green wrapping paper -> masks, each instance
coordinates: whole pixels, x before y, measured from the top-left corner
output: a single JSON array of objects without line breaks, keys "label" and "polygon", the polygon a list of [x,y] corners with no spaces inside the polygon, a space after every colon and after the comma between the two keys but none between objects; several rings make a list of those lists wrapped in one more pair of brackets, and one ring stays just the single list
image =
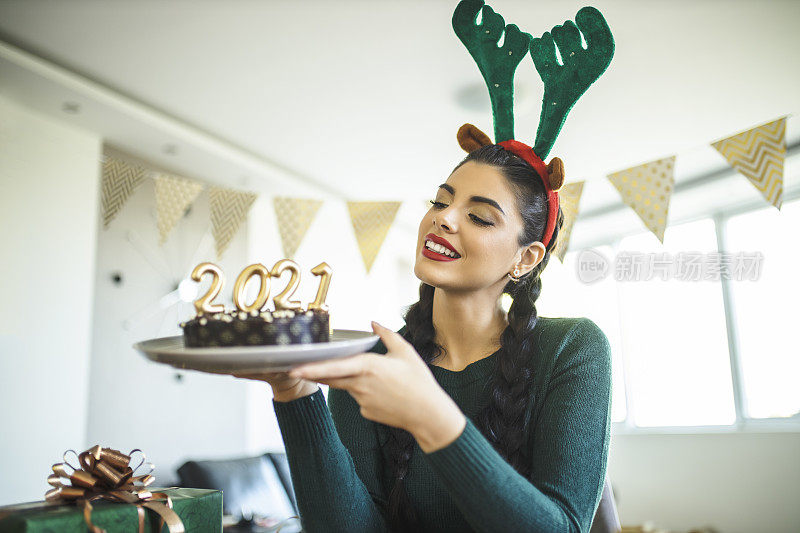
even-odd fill
[{"label": "green wrapping paper", "polygon": [[[88,529],[80,506],[64,503],[43,502],[0,507],[0,532],[5,533],[86,533]],[[156,489],[152,487],[152,492],[163,492],[169,495],[173,503],[173,508],[182,520],[186,532],[222,532],[222,492],[217,490],[182,488]],[[92,502],[93,509],[92,520],[94,524],[110,533],[138,531],[138,515],[135,505],[102,501]],[[145,509],[145,532],[156,532],[161,518],[154,512]],[[165,524],[161,532],[169,532]]]}]

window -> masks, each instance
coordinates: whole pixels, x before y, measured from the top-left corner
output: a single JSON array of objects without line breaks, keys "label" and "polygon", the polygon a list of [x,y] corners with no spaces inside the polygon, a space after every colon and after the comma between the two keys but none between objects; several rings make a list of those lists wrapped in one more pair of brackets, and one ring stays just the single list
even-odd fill
[{"label": "window", "polygon": [[[785,203],[780,211],[767,206],[739,214],[721,215],[667,227],[663,245],[648,230],[619,240],[612,244],[567,253],[563,265],[553,257],[543,273],[543,289],[536,307],[543,316],[585,316],[595,321],[607,335],[613,351],[612,420],[631,428],[762,427],[758,420],[800,419],[800,358],[792,335],[800,289],[792,274],[800,260],[795,234],[800,226],[800,200]],[[586,260],[598,260],[610,270],[592,282],[582,273]],[[691,254],[700,261],[696,276],[691,276],[684,258]],[[659,259],[667,267],[655,269]],[[791,430],[800,426],[791,424],[783,426]]]},{"label": "window", "polygon": [[664,279],[657,275],[648,280],[625,279],[617,282],[619,292],[622,330],[622,350],[628,383],[630,420],[635,426],[688,426],[732,424],[736,421],[721,281],[710,279],[679,279],[674,276],[678,252],[700,252],[701,257],[717,251],[714,223],[710,218],[698,221],[667,227],[663,246],[650,231],[622,239],[617,248],[618,257],[622,252],[639,252],[656,258],[665,253],[671,267]]},{"label": "window", "polygon": [[726,246],[730,252],[760,252],[763,257],[757,281],[731,279],[730,284],[733,315],[737,326],[737,350],[740,367],[744,414],[753,418],[789,417],[800,413],[800,350],[793,335],[797,322],[797,307],[800,300],[800,282],[795,275],[800,261],[797,233],[800,228],[800,201],[783,204],[780,211],[771,206],[731,217],[725,225]]}]

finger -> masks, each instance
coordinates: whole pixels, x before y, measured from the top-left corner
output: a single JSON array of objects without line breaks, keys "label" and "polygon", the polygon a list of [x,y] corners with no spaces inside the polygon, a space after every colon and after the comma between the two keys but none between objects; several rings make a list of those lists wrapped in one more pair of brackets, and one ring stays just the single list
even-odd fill
[{"label": "finger", "polygon": [[353,388],[361,377],[346,377],[342,378],[320,378],[313,381],[333,387],[333,388],[349,390]]},{"label": "finger", "polygon": [[374,321],[372,323],[373,331],[379,335],[384,345],[388,351],[404,349],[409,343],[398,333],[390,329],[385,327]]},{"label": "finger", "polygon": [[314,363],[308,363],[296,368],[289,372],[290,376],[309,379],[322,378],[335,378],[360,375],[364,373],[372,363],[372,359],[379,356],[373,353],[362,353],[356,355],[330,361]]}]

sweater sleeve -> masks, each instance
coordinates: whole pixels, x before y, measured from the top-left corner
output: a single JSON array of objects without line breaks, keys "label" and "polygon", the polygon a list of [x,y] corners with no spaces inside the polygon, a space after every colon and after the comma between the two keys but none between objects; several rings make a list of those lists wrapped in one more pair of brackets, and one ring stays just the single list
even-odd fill
[{"label": "sweater sleeve", "polygon": [[[359,473],[355,468],[353,458],[340,438],[321,388],[313,394],[287,402],[278,402],[273,399],[273,405],[284,442],[303,530],[308,533],[321,532],[384,532],[388,530],[383,513],[370,494],[378,485],[373,478],[371,467],[364,467]],[[374,463],[368,456],[375,449],[374,442],[378,438],[365,427],[354,427],[347,430],[351,446],[355,446],[355,439],[363,439],[363,444],[354,449],[363,456],[358,459],[359,465],[370,465]],[[331,388],[328,395],[333,398],[331,407],[343,415],[350,406],[336,400],[336,389]],[[358,474],[367,476],[368,485],[373,488],[369,490]],[[353,415],[341,419],[350,421],[354,419]]]},{"label": "sweater sleeve", "polygon": [[511,524],[515,530],[538,532],[588,532],[601,495],[606,473],[610,436],[611,354],[608,340],[600,328],[590,319],[582,318],[572,325],[560,346],[538,420],[533,430],[531,457],[533,466],[530,480],[522,476],[499,454],[468,417],[465,428],[455,441],[443,448],[423,455],[473,529],[480,532],[507,530]]}]

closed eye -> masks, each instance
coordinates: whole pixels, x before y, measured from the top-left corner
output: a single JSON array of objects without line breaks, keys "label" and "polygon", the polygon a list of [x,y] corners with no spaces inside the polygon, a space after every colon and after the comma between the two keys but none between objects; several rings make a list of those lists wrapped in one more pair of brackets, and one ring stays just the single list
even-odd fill
[{"label": "closed eye", "polygon": [[[490,222],[484,220],[477,216],[473,214],[469,214],[470,218],[479,226],[493,226],[494,224]],[[432,200],[428,201],[431,203],[434,209],[442,209],[448,205],[444,203]]]},{"label": "closed eye", "polygon": [[471,214],[469,215],[478,225],[485,226],[491,226],[494,224],[492,223],[484,220],[476,216],[476,215]]}]

